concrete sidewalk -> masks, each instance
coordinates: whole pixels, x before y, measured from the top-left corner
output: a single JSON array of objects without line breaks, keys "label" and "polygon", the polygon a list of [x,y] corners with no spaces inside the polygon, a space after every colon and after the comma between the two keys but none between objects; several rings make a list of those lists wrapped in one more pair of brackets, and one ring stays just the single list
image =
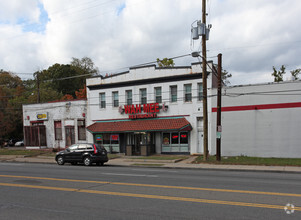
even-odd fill
[{"label": "concrete sidewalk", "polygon": [[[301,167],[289,166],[268,166],[246,165],[228,165],[206,164],[194,164],[190,163],[196,158],[194,156],[190,156],[188,159],[180,161],[168,160],[158,160],[138,159],[135,157],[121,157],[109,160],[105,165],[114,166],[137,166],[142,167],[171,168],[194,169],[209,170],[248,171],[276,172],[284,172],[301,173]],[[0,162],[8,162],[31,163],[39,163],[56,164],[54,157],[39,156],[35,157],[30,157],[19,155],[0,155]]]}]

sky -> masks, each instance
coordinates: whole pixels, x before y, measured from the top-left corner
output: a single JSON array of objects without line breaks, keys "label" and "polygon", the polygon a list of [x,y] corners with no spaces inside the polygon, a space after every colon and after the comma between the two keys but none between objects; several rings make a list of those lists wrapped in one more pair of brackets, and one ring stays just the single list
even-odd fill
[{"label": "sky", "polygon": [[[202,17],[202,0],[12,0],[8,1],[0,0],[0,69],[14,73],[22,79],[30,79],[35,71],[46,69],[56,63],[63,64],[69,64],[73,57],[77,58],[90,57],[101,74],[122,72],[135,65],[156,61],[157,58],[171,58],[189,54],[201,49],[201,40],[191,41],[191,25]],[[300,57],[301,51],[301,0],[206,0],[207,24],[212,24],[209,40],[207,42],[207,58],[217,64],[217,55],[221,52],[223,68],[233,75],[230,80],[231,85],[263,83],[272,82],[273,65],[278,70],[284,64],[287,70],[284,80],[290,80],[290,71],[301,67]],[[174,59],[175,66],[187,66],[199,61],[190,55]]]}]

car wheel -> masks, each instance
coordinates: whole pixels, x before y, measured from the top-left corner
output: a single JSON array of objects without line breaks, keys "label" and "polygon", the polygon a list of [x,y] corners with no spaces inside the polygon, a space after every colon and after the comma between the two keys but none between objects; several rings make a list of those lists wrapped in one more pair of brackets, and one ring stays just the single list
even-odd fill
[{"label": "car wheel", "polygon": [[63,157],[64,156],[59,156],[57,159],[57,164],[60,165],[64,165],[65,161]]},{"label": "car wheel", "polygon": [[88,157],[85,157],[83,161],[85,166],[90,166],[91,165],[91,161],[90,157],[86,156]]}]

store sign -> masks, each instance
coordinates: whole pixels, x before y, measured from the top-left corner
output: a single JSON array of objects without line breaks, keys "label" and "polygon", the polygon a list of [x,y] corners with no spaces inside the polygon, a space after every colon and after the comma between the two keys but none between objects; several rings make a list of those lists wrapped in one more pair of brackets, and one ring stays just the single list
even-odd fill
[{"label": "store sign", "polygon": [[96,135],[96,141],[102,141],[103,139],[102,135]]},{"label": "store sign", "polygon": [[143,104],[129,105],[124,105],[124,108],[120,107],[119,110],[120,113],[129,115],[129,119],[135,119],[152,118],[156,118],[158,112],[159,114],[160,110],[166,111],[168,107],[163,104],[161,107],[159,104],[160,103],[151,103],[147,104]]},{"label": "store sign", "polygon": [[110,139],[114,141],[118,141],[119,139],[119,135],[117,133],[116,135],[112,135],[111,134]]},{"label": "store sign", "polygon": [[45,113],[37,113],[36,116],[37,120],[48,120],[48,113],[47,112]]}]

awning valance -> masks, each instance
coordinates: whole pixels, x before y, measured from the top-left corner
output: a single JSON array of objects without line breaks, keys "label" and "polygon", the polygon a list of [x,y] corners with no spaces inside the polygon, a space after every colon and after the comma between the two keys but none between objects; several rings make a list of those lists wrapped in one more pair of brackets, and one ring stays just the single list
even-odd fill
[{"label": "awning valance", "polygon": [[190,123],[184,118],[171,118],[165,119],[152,119],[136,120],[114,121],[99,121],[87,127],[87,130],[93,133],[106,133],[127,132],[134,132],[157,131],[188,131],[192,130]]}]

